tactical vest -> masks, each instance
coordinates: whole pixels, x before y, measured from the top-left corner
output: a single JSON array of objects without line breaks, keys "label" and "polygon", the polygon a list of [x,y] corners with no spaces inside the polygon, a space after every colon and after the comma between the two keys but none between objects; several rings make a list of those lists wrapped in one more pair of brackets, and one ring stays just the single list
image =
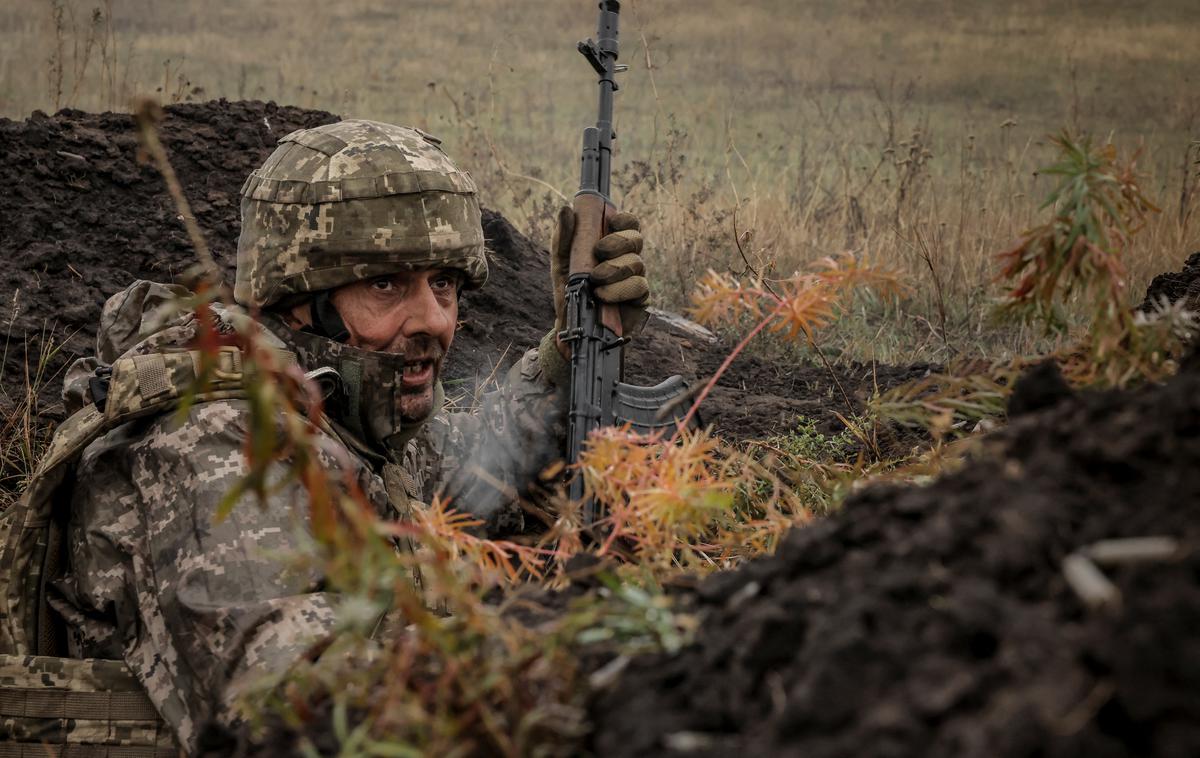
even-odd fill
[{"label": "tactical vest", "polygon": [[[60,426],[21,499],[0,516],[0,758],[59,756],[66,758],[172,758],[180,753],[170,727],[162,720],[138,680],[123,661],[65,658],[65,625],[49,608],[46,595],[48,583],[60,577],[65,561],[64,538],[76,464],[84,449],[109,431],[130,421],[171,411],[194,384],[199,371],[199,352],[180,350],[118,359],[112,366],[105,398],[93,391],[94,402],[71,416]],[[236,348],[223,347],[209,388],[195,399],[199,402],[243,397],[241,354]]]}]

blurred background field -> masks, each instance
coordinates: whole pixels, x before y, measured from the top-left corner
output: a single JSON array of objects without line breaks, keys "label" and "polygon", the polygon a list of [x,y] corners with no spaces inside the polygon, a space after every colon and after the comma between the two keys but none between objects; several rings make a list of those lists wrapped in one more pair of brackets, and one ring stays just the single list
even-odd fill
[{"label": "blurred background field", "polygon": [[[622,60],[630,66],[618,95],[617,200],[644,220],[659,303],[680,308],[706,268],[783,277],[814,259],[845,252],[902,270],[914,293],[904,302],[861,301],[825,338],[824,349],[836,357],[904,363],[973,354],[1001,357],[1048,346],[1039,333],[989,319],[997,254],[1031,224],[1050,183],[1034,172],[1052,159],[1045,137],[1063,128],[1087,132],[1138,158],[1147,190],[1161,208],[1132,248],[1130,292],[1139,293],[1154,273],[1175,268],[1200,243],[1196,139],[1200,139],[1200,4],[1193,0],[992,2],[988,0],[764,0],[734,4],[712,0],[627,0],[622,11]],[[444,138],[446,150],[480,180],[486,202],[545,243],[553,209],[575,191],[579,131],[594,115],[594,76],[573,45],[594,32],[595,4],[589,0],[367,2],[183,0],[0,0],[0,116],[25,119],[34,109],[122,109],[132,93],[154,92],[167,102],[216,98],[257,98],[418,126]]]}]

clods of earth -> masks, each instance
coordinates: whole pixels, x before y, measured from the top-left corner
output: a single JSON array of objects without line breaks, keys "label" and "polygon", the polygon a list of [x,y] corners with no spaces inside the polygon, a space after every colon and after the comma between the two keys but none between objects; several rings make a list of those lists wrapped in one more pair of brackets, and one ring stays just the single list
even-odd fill
[{"label": "clods of earth", "polygon": [[[0,336],[8,347],[0,373],[0,411],[25,394],[26,367],[46,345],[55,347],[38,387],[40,417],[47,422],[60,420],[59,390],[62,370],[74,356],[92,354],[97,319],[104,300],[136,279],[176,282],[197,259],[156,169],[137,162],[137,142],[131,115],[64,110],[52,116],[38,113],[23,121],[0,120],[0,184],[7,189],[0,197]],[[333,114],[254,101],[217,101],[168,106],[161,137],[214,257],[232,282],[239,228],[239,191],[245,179],[289,132],[337,121]],[[535,345],[554,322],[546,251],[524,236],[499,214],[485,209],[484,228],[489,248],[490,279],[486,288],[466,294],[459,330],[444,370],[450,395],[470,393],[478,381],[512,364],[524,350]],[[737,360],[706,402],[704,419],[724,435],[737,438],[759,437],[791,428],[803,416],[829,432],[841,427],[835,416],[848,410],[827,370],[805,365],[774,365],[752,356]],[[710,378],[731,347],[670,317],[655,317],[627,351],[627,380],[647,385],[677,372],[692,380]],[[874,391],[923,374],[929,368],[852,365],[838,369],[838,380],[857,406]]]},{"label": "clods of earth", "polygon": [[[595,754],[609,756],[1014,756],[1200,756],[1200,361],[1195,359],[1167,384],[1131,392],[1071,394],[1053,368],[1042,367],[1017,383],[1014,401],[1032,409],[994,437],[976,462],[928,487],[877,488],[852,497],[836,515],[789,534],[775,555],[704,581],[695,593],[701,616],[696,642],[676,656],[640,660],[593,703]],[[1130,560],[1101,562],[1097,542],[1164,537]],[[1096,599],[1067,580],[1082,560],[1112,585]],[[1118,542],[1115,552],[1137,552],[1138,543]]]},{"label": "clods of earth", "polygon": [[[1193,358],[1170,382],[1129,392],[1071,393],[1051,366],[1033,369],[1015,387],[1010,420],[966,467],[923,488],[871,488],[851,497],[837,514],[789,534],[776,554],[700,582],[686,600],[701,619],[695,641],[677,654],[640,657],[590,702],[590,753],[607,756],[1179,756],[1200,754],[1200,361]],[[18,305],[15,316],[3,319],[11,341],[32,340],[52,321],[65,346],[50,364],[57,371],[70,353],[87,353],[102,299],[137,277],[171,278],[191,260],[186,239],[152,170],[137,166],[128,116],[68,113],[0,124],[6,193],[0,198],[5,235],[0,242],[0,296]],[[291,129],[328,122],[333,116],[267,104],[219,102],[170,108],[164,138],[219,261],[230,270],[237,237],[237,190],[245,174]],[[544,253],[493,212],[486,215],[494,284],[469,300],[450,371],[469,383],[488,372],[499,355],[532,345],[551,322]],[[826,419],[838,408],[822,371],[773,367],[750,358],[737,362],[708,410],[718,429],[750,436],[789,426],[801,414]],[[660,321],[631,353],[629,371],[635,381],[657,380],[664,372],[709,373],[729,348]],[[1156,285],[1171,298],[1192,294],[1194,277],[1186,270]],[[870,367],[843,369],[843,380],[857,399],[871,384]],[[8,352],[4,386],[12,393],[24,357]],[[44,406],[52,417],[53,392],[45,391]]]}]

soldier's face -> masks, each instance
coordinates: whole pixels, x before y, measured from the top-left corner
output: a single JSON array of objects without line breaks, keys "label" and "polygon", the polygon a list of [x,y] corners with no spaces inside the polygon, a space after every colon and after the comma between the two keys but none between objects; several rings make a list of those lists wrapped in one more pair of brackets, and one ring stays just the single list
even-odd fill
[{"label": "soldier's face", "polygon": [[350,345],[363,349],[404,355],[405,367],[400,401],[402,417],[407,420],[424,419],[433,410],[434,386],[455,333],[458,313],[458,294],[461,276],[455,269],[430,269],[395,274],[346,285],[332,292],[332,301],[350,333]]}]

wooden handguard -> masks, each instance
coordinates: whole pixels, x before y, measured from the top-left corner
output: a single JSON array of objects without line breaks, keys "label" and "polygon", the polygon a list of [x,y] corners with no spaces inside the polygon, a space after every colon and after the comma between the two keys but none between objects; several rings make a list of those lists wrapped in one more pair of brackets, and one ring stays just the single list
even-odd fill
[{"label": "wooden handguard", "polygon": [[[601,195],[592,193],[579,193],[574,199],[574,209],[576,221],[569,259],[569,274],[591,273],[597,263],[594,257],[594,249],[596,244],[607,231],[606,217],[616,212],[615,207],[608,203]],[[601,322],[618,336],[622,336],[622,327],[618,305],[601,304]]]}]

